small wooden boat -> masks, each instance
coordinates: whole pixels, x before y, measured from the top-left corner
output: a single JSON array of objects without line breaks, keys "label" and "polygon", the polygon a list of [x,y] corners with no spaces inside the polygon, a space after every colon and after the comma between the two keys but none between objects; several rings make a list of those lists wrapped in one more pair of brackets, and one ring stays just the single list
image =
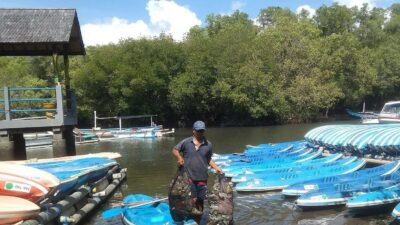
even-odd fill
[{"label": "small wooden boat", "polygon": [[40,212],[40,208],[35,204],[27,200],[21,198],[10,196],[0,196],[0,224],[10,224],[33,217],[34,216],[38,213]]}]

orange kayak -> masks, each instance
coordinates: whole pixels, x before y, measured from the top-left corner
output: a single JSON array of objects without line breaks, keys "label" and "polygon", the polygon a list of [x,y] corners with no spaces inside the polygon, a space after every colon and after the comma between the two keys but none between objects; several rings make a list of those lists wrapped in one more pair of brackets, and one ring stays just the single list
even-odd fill
[{"label": "orange kayak", "polygon": [[23,177],[15,176],[7,174],[0,173],[0,195],[19,197],[34,202],[36,202],[44,198],[49,192],[49,188],[42,185],[32,180]]},{"label": "orange kayak", "polygon": [[40,212],[40,208],[36,204],[24,199],[16,197],[10,196],[0,196],[0,224],[10,224],[14,223],[31,218],[36,215]]},{"label": "orange kayak", "polygon": [[22,165],[11,163],[0,162],[0,174],[4,174],[23,178],[36,182],[45,187],[49,189],[52,189],[58,186],[60,183],[59,179],[53,175],[45,171],[38,169]]}]

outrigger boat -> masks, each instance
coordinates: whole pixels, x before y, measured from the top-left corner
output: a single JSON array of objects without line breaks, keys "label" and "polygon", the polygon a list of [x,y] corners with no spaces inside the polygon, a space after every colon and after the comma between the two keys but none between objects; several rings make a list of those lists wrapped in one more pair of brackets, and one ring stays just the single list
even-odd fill
[{"label": "outrigger boat", "polygon": [[[93,129],[82,129],[80,130],[86,133],[91,133],[97,135],[100,140],[110,140],[132,138],[153,138],[165,136],[173,134],[176,131],[173,129],[163,129],[162,125],[156,125],[153,121],[153,117],[158,115],[144,115],[126,116],[104,117],[97,117],[96,111],[94,111],[94,125]],[[150,126],[138,127],[122,128],[122,119],[137,119],[139,118],[150,118]],[[97,126],[97,120],[111,120],[110,119],[119,120],[119,128],[111,128],[103,129]]]}]

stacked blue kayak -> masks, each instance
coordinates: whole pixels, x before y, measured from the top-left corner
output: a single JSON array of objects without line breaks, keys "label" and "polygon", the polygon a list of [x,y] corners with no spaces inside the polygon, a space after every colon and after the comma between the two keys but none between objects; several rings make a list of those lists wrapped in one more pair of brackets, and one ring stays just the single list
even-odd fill
[{"label": "stacked blue kayak", "polygon": [[[316,128],[306,134],[306,142],[302,141],[286,142],[274,144],[266,144],[249,147],[242,153],[218,155],[214,157],[227,176],[232,177],[232,182],[236,183],[234,188],[238,192],[250,192],[282,190],[283,195],[299,197],[296,202],[298,206],[304,208],[315,207],[319,208],[328,206],[345,205],[353,211],[370,209],[400,203],[400,172],[396,172],[400,169],[400,161],[395,161],[379,166],[362,169],[366,164],[366,160],[355,157],[344,157],[343,153],[332,154],[321,158],[321,146],[348,151],[355,151],[364,153],[369,150],[378,151],[393,151],[400,146],[400,125],[387,124],[385,125],[333,125]],[[397,211],[393,211],[400,219],[400,205]]]},{"label": "stacked blue kayak", "polygon": [[237,164],[241,162],[262,161],[267,158],[273,158],[274,156],[283,157],[284,155],[291,156],[300,155],[305,152],[308,147],[307,142],[303,141],[296,141],[292,142],[286,142],[275,144],[265,144],[257,146],[253,146],[246,149],[241,153],[233,153],[218,155],[220,154],[213,154],[213,160],[216,164],[226,166],[226,165]]},{"label": "stacked blue kayak", "polygon": [[398,153],[400,150],[400,124],[365,124],[361,125],[331,125],[323,126],[310,130],[305,136],[305,140],[313,144],[320,145],[334,149],[361,153],[365,153],[371,151],[386,153]]},{"label": "stacked blue kayak", "polygon": [[224,154],[226,155],[219,155],[213,158],[216,162],[223,170],[229,177],[229,171],[252,167],[250,168],[254,168],[258,167],[261,168],[266,168],[271,165],[285,164],[299,162],[304,162],[318,157],[321,153],[314,148],[310,147],[303,141],[299,142],[285,143],[276,145],[272,145],[269,147],[265,147],[254,149],[254,148],[249,151],[246,151],[240,155]]},{"label": "stacked blue kayak", "polygon": [[43,170],[54,175],[60,180],[60,184],[53,193],[52,198],[60,198],[76,189],[85,184],[89,184],[98,180],[105,176],[111,167],[118,165],[118,163],[114,160],[109,159],[101,157],[87,157],[70,160],[62,160],[45,162],[31,163],[27,163],[23,165]]},{"label": "stacked blue kayak", "polygon": [[260,179],[255,179],[250,181],[242,182],[238,183],[235,187],[236,190],[242,192],[265,191],[280,190],[292,184],[299,182],[316,178],[321,178],[329,176],[344,174],[350,173],[356,171],[364,166],[366,162],[365,160],[356,160],[356,161],[349,163],[345,165],[336,165],[331,167],[321,168],[317,168],[313,170],[303,170],[291,172],[284,173],[276,175],[273,174]]},{"label": "stacked blue kayak", "polygon": [[[276,169],[271,169],[256,171],[248,172],[245,174],[239,174],[232,177],[232,182],[236,183],[239,182],[244,182],[250,180],[261,179],[266,178],[272,176],[280,175],[290,173],[296,173],[300,174],[304,172],[331,168],[338,167],[354,162],[358,157],[351,157],[329,162],[321,161],[320,163],[316,162],[312,163],[301,164],[296,167],[287,167]],[[323,159],[325,158],[320,158]],[[310,160],[313,161],[315,160]]]},{"label": "stacked blue kayak", "polygon": [[[237,179],[241,179],[241,177],[258,173],[267,173],[270,171],[281,171],[285,170],[288,172],[297,168],[310,166],[323,165],[333,163],[337,160],[344,156],[342,155],[344,154],[339,153],[335,154],[332,154],[328,156],[314,159],[299,161],[284,163],[276,162],[278,163],[270,162],[272,163],[255,164],[242,167],[225,170],[224,171],[227,177],[232,177],[234,182]],[[314,154],[319,154],[318,152]]]}]

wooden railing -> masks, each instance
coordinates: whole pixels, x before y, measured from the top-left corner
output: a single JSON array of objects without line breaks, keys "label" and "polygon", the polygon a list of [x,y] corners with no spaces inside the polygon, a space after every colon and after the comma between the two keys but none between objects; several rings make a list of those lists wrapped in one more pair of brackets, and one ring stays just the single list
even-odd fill
[{"label": "wooden railing", "polygon": [[[12,128],[16,128],[46,126],[75,125],[77,120],[76,115],[76,104],[74,92],[70,89],[63,95],[62,87],[58,85],[54,87],[36,88],[12,88],[6,87],[2,89],[3,96],[0,99],[0,130]],[[17,122],[23,120],[23,123]],[[41,125],[37,122],[42,122]]]}]

